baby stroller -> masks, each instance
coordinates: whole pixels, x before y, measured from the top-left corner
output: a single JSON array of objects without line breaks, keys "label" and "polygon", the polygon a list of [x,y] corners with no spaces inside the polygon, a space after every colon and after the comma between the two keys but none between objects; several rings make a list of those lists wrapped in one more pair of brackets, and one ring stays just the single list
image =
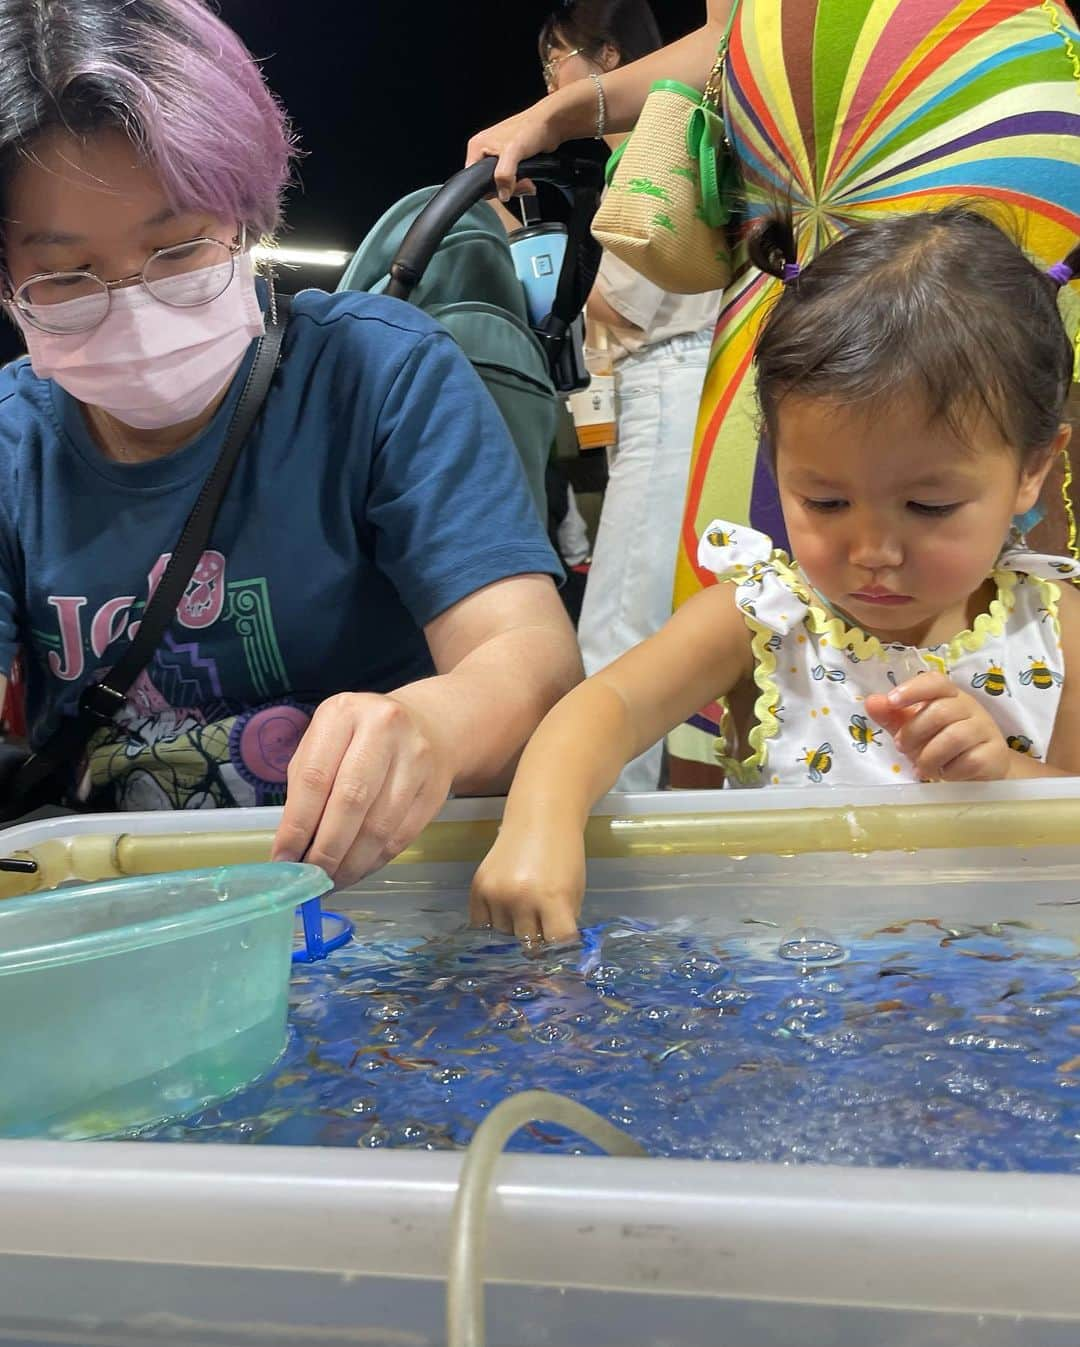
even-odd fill
[{"label": "baby stroller", "polygon": [[516,273],[504,228],[482,201],[492,193],[495,158],[487,158],[456,174],[444,186],[421,189],[400,200],[382,216],[356,251],[337,290],[362,290],[411,301],[444,325],[463,349],[501,411],[519,453],[542,520],[547,520],[545,470],[553,441],[559,399],[589,382],[582,354],[581,312],[594,280],[602,251],[590,231],[602,190],[604,149],[586,141],[564,145],[557,153],[523,161],[519,176],[558,187],[570,206],[566,252],[551,312],[536,325],[530,325],[523,286]]}]

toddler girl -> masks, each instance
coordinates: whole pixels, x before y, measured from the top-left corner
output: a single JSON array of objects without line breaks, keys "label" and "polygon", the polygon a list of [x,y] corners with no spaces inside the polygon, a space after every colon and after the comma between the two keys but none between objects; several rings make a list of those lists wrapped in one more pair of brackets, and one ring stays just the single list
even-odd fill
[{"label": "toddler girl", "polygon": [[591,805],[611,787],[623,764],[715,697],[724,731],[717,751],[730,786],[990,780],[1080,773],[1080,671],[1080,594],[1063,582],[1080,575],[1076,562],[1026,551],[1021,531],[1054,459],[1072,433],[1062,419],[1074,360],[1056,305],[1056,291],[1080,266],[1080,249],[1044,276],[992,221],[966,207],[873,222],[838,240],[800,272],[789,223],[771,220],[753,240],[754,261],[786,284],[763,328],[755,355],[760,402],[794,561],[749,528],[714,520],[701,537],[698,564],[720,580],[682,606],[661,631],[575,689],[547,715],[521,758],[498,840],[474,880],[471,917],[528,938],[563,939],[573,934],[584,891],[583,827]]}]

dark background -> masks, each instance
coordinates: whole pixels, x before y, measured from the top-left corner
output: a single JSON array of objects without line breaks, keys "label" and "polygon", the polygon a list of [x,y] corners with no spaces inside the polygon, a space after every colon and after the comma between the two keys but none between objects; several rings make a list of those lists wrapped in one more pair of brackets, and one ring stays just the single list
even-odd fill
[{"label": "dark background", "polygon": [[[415,188],[442,181],[462,166],[468,136],[539,98],[544,93],[535,39],[552,6],[551,0],[481,0],[473,4],[435,0],[218,0],[221,13],[263,62],[268,81],[290,112],[308,156],[299,165],[299,186],[290,194],[285,242],[353,249],[386,207]],[[671,40],[704,21],[705,0],[657,0],[654,7],[666,39]]]},{"label": "dark background", "polygon": [[[552,4],[531,0],[480,0],[473,4],[431,0],[218,0],[219,11],[262,63],[268,82],[289,111],[304,151],[287,202],[283,245],[353,250],[385,209],[415,188],[443,181],[462,166],[469,136],[544,94],[536,43],[537,33]],[[665,38],[672,40],[704,21],[705,0],[656,0],[655,8]],[[340,273],[332,269],[302,268],[280,274],[279,285],[287,291],[310,285],[333,289]],[[0,363],[22,349],[11,323],[0,323]]]}]

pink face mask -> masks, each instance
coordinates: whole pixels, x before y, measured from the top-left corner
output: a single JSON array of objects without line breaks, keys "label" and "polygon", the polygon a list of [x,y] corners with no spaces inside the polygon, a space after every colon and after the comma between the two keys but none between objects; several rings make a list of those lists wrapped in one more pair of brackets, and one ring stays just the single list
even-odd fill
[{"label": "pink face mask", "polygon": [[[61,334],[44,332],[21,320],[17,309],[12,310],[24,335],[35,374],[52,379],[77,400],[103,409],[125,425],[141,429],[158,429],[187,421],[201,413],[233,378],[252,339],[264,333],[250,252],[237,255],[232,281],[216,299],[195,307],[178,307],[158,301],[142,284],[113,290],[110,309],[103,321],[90,331]],[[181,297],[184,286],[200,283],[196,272],[170,281]],[[71,307],[96,302],[82,298],[67,302]]]}]

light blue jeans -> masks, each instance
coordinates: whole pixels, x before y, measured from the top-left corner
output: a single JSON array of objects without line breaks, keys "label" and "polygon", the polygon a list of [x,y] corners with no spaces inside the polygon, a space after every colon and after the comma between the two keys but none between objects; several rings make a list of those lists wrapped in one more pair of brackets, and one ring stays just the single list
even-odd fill
[{"label": "light blue jeans", "polygon": [[[695,334],[675,337],[621,359],[614,365],[618,443],[609,453],[609,477],[579,623],[579,637],[586,673],[591,675],[658,630],[671,614],[674,571],[699,399],[707,366],[712,327]],[[662,750],[659,743],[627,765],[615,785],[616,791],[637,792],[658,789]]]}]

